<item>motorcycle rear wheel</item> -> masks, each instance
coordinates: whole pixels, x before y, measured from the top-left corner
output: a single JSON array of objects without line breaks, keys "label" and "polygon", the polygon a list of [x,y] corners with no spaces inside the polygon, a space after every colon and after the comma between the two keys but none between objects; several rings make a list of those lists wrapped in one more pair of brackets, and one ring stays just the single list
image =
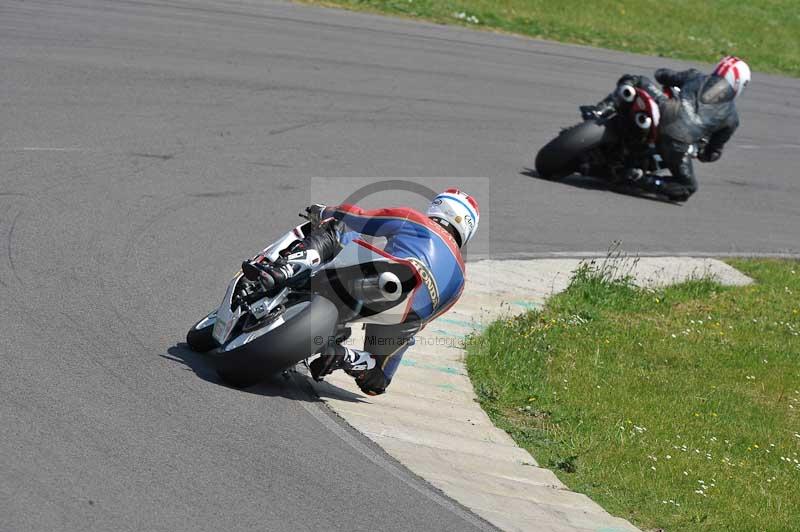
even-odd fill
[{"label": "motorcycle rear wheel", "polygon": [[245,344],[230,350],[225,350],[225,346],[212,353],[210,358],[220,378],[229,385],[238,388],[249,387],[265,379],[271,375],[279,373],[308,357],[323,350],[336,329],[338,317],[338,308],[330,300],[318,295],[310,299],[299,300],[287,305],[279,319],[286,320],[282,324]]},{"label": "motorcycle rear wheel", "polygon": [[593,120],[587,120],[564,130],[555,138],[539,150],[535,162],[536,169],[540,177],[553,180],[563,178],[577,171],[583,155],[607,142],[610,135],[606,127]]}]

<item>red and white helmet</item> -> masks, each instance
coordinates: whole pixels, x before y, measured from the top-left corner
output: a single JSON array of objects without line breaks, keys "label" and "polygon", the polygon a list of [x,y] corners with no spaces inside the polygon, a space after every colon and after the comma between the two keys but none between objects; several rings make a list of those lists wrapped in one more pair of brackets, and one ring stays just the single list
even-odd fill
[{"label": "red and white helmet", "polygon": [[733,56],[726,56],[717,64],[713,72],[714,75],[724,78],[729,84],[734,91],[735,96],[739,96],[744,90],[751,78],[751,72],[749,66],[743,61],[737,57]]},{"label": "red and white helmet", "polygon": [[477,230],[480,214],[478,203],[474,198],[456,188],[449,188],[435,197],[432,201],[427,212],[428,217],[444,221],[455,229],[459,237],[461,247],[467,244]]}]

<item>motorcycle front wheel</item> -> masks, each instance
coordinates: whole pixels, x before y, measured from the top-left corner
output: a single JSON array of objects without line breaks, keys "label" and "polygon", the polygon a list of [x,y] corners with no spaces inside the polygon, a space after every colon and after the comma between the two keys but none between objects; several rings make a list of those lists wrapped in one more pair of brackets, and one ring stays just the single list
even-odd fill
[{"label": "motorcycle front wheel", "polygon": [[216,311],[215,310],[193,325],[186,335],[186,342],[193,351],[203,353],[207,352],[219,346],[212,336],[212,333],[216,317]]}]

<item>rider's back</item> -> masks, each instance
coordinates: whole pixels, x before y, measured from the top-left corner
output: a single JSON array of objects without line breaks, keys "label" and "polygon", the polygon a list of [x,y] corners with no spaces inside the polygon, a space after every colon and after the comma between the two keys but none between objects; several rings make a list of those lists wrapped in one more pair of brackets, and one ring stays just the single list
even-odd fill
[{"label": "rider's back", "polygon": [[739,120],[734,101],[735,94],[725,80],[719,76],[707,75],[695,69],[679,72],[661,68],[656,74],[656,79],[664,85],[677,87],[681,90],[677,100],[668,100],[662,111],[662,119],[660,129],[661,134],[684,143],[693,144],[703,138],[709,138],[718,132],[727,130],[731,133],[738,127]]},{"label": "rider's back", "polygon": [[465,269],[460,249],[451,235],[440,225],[421,213],[409,208],[393,208],[365,211],[355,206],[346,205],[331,209],[330,214],[343,222],[350,229],[363,234],[387,238],[382,251],[400,260],[411,262],[421,278],[421,285],[414,294],[412,303],[413,319],[427,322],[448,309],[459,297],[463,289],[465,277]]}]

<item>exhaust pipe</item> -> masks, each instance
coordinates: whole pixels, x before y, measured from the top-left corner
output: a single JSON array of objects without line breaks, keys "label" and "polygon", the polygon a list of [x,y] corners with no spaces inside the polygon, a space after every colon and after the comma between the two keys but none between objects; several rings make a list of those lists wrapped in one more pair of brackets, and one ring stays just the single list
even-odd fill
[{"label": "exhaust pipe", "polygon": [[641,112],[635,114],[635,120],[638,127],[644,130],[649,130],[652,124],[651,118],[645,113]]},{"label": "exhaust pipe", "polygon": [[379,275],[358,280],[353,283],[351,294],[355,299],[363,301],[380,302],[391,302],[396,301],[402,296],[402,284],[398,276],[390,272],[384,272]]},{"label": "exhaust pipe", "polygon": [[632,85],[624,84],[618,87],[618,95],[625,103],[631,103],[635,100],[636,92]]}]

